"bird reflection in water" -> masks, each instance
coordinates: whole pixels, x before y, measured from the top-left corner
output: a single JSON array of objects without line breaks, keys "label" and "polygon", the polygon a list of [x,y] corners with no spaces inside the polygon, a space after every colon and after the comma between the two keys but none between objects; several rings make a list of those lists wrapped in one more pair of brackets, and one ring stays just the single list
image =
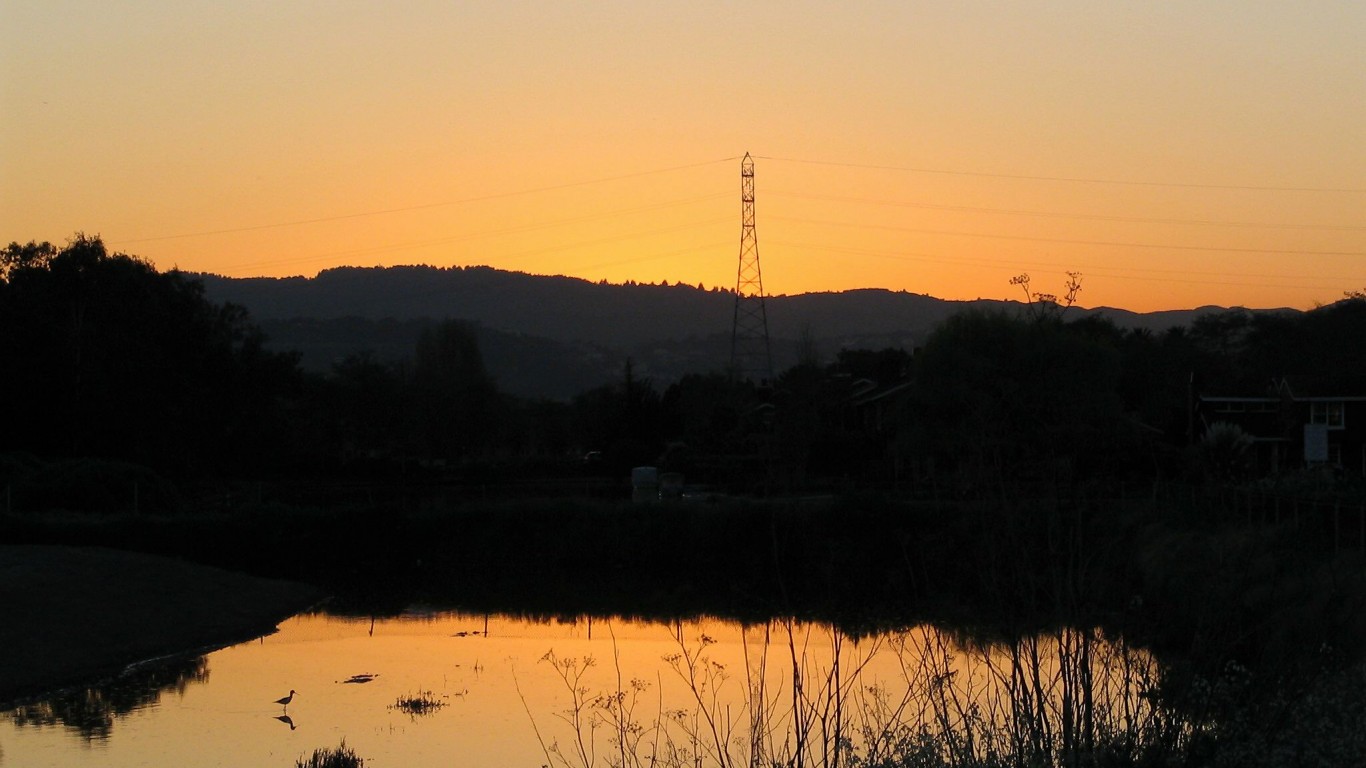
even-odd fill
[{"label": "bird reflection in water", "polygon": [[296,726],[292,718],[288,715],[281,715],[279,716],[274,716],[277,720],[288,725],[291,731],[295,730]]}]

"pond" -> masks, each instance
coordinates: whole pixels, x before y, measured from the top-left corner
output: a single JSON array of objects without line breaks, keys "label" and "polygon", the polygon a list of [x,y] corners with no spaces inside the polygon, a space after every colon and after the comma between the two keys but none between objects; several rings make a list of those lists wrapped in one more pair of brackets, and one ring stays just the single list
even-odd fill
[{"label": "pond", "polygon": [[[615,619],[543,620],[410,609],[399,617],[375,619],[309,614],[289,619],[273,634],[200,657],[145,667],[117,682],[9,710],[0,726],[0,768],[52,766],[286,766],[344,742],[371,766],[527,766],[662,765],[751,765],[751,759],[833,766],[836,745],[867,765],[888,754],[937,753],[944,761],[1028,753],[1054,758],[1080,746],[1115,740],[1133,747],[1183,741],[1192,727],[1175,721],[1154,704],[1159,669],[1147,653],[1103,638],[1099,632],[1070,630],[998,644],[983,645],[925,626],[856,639],[826,626],[779,620],[753,626],[705,619],[664,623]],[[295,691],[287,707],[275,701]]]}]

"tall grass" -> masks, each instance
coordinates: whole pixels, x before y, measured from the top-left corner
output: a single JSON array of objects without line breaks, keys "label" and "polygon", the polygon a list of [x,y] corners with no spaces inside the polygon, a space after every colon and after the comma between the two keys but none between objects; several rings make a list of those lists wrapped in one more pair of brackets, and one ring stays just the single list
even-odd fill
[{"label": "tall grass", "polygon": [[[1156,701],[1157,666],[1147,654],[1088,632],[1071,630],[1001,645],[960,646],[945,633],[920,629],[857,644],[836,629],[815,640],[806,625],[777,621],[744,634],[744,673],[727,668],[712,655],[712,639],[702,635],[664,658],[682,687],[687,704],[665,703],[661,691],[656,709],[644,716],[639,706],[651,698],[650,684],[637,680],[596,691],[589,683],[593,659],[562,659],[550,653],[542,660],[556,669],[571,705],[557,716],[565,737],[543,740],[548,762],[561,768],[668,766],[784,766],[818,768],[901,766],[1095,765],[1101,756],[1171,757],[1187,738],[1189,726],[1165,714]],[[894,658],[902,675],[896,680],[881,679],[867,670],[877,657]]]},{"label": "tall grass", "polygon": [[[1269,697],[1252,671],[1232,664],[1217,676],[1174,690],[1166,671],[1148,652],[1094,630],[1069,629],[999,641],[971,640],[924,627],[856,644],[836,629],[813,636],[808,626],[776,621],[745,633],[743,670],[729,669],[714,653],[714,642],[705,636],[682,642],[665,659],[683,693],[664,693],[667,681],[622,683],[620,669],[608,670],[605,685],[593,658],[566,659],[549,652],[542,661],[555,668],[570,705],[554,717],[559,730],[537,726],[548,764],[556,768],[643,767],[932,768],[955,766],[1089,768],[1135,766],[1356,766],[1366,759],[1366,708],[1359,690],[1364,672],[1326,674],[1298,688],[1281,687]],[[891,659],[900,674],[885,677]]]}]

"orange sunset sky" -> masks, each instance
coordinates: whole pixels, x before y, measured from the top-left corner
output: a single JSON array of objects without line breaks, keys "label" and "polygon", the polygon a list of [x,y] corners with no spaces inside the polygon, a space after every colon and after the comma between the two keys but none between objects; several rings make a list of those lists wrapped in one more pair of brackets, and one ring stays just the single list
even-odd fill
[{"label": "orange sunset sky", "polygon": [[767,294],[878,287],[955,299],[1022,297],[1009,278],[1028,271],[1037,290],[1060,291],[1066,270],[1085,275],[1079,303],[1145,311],[1210,304],[1308,308],[1366,287],[1366,3],[1346,2],[750,2],[271,2],[45,0],[1,5],[0,241],[65,240],[78,231],[101,235],[111,248],[145,257],[159,267],[242,276],[310,275],[337,265],[477,265],[598,280],[734,286],[740,233],[739,157],[756,157],[757,233]]}]

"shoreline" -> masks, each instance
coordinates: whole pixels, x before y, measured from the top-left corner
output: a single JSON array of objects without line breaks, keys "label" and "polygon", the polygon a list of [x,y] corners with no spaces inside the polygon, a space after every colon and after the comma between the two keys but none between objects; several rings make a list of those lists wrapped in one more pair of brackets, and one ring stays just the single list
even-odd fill
[{"label": "shoreline", "polygon": [[0,624],[0,710],[61,690],[116,676],[132,666],[204,653],[273,632],[281,621],[318,603],[323,596],[315,587],[300,583],[260,578],[169,558],[97,547],[0,545],[0,602],[7,616]]}]

